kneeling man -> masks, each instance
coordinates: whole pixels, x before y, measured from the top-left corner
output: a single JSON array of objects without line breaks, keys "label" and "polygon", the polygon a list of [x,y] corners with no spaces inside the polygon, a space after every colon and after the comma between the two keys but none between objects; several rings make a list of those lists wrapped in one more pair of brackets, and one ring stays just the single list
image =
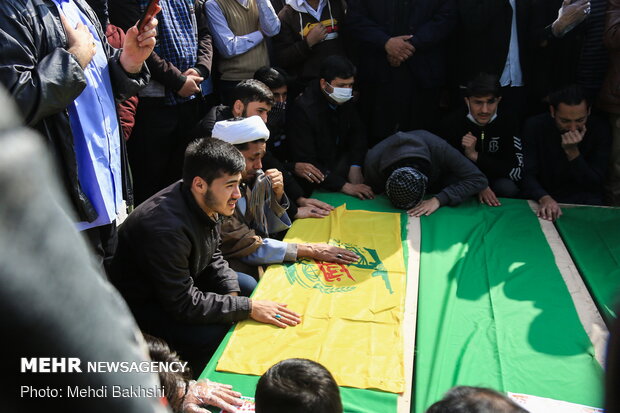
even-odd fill
[{"label": "kneeling man", "polygon": [[249,318],[281,327],[298,325],[301,317],[282,304],[248,298],[256,284],[254,278],[231,270],[219,250],[221,216],[232,216],[240,195],[239,185],[245,162],[241,153],[230,144],[215,139],[202,139],[189,145],[185,154],[183,179],[159,192],[136,208],[120,227],[118,249],[114,259],[112,280],[127,301],[141,329],[150,334],[164,339],[191,364],[194,375],[198,376],[233,322]]},{"label": "kneeling man", "polygon": [[[365,163],[365,175],[375,194],[384,191],[394,206],[401,209],[406,209],[409,215],[416,217],[430,215],[442,206],[448,205],[455,206],[486,188],[489,182],[478,168],[448,143],[439,137],[425,130],[415,130],[408,132],[398,132],[377,144],[367,153]],[[434,194],[430,199],[423,199],[426,192]]]},{"label": "kneeling man", "polygon": [[214,127],[212,136],[235,145],[241,152],[245,160],[245,169],[242,175],[241,197],[237,203],[235,212],[230,219],[225,220],[222,226],[222,252],[233,268],[257,276],[257,266],[296,261],[299,258],[311,258],[322,261],[350,264],[360,259],[355,253],[339,247],[318,243],[287,243],[277,239],[278,234],[290,227],[291,222],[286,212],[290,201],[284,192],[282,173],[276,169],[262,170],[262,160],[266,152],[266,142],[269,137],[269,130],[259,116],[217,122]]}]

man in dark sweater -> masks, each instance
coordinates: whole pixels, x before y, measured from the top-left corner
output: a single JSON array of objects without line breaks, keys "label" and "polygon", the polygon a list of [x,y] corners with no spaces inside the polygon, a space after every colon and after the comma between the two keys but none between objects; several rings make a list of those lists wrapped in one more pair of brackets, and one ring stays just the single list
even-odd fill
[{"label": "man in dark sweater", "polygon": [[191,364],[195,375],[199,374],[233,322],[249,318],[281,327],[300,323],[299,315],[287,309],[286,305],[247,298],[257,284],[250,276],[232,271],[219,250],[221,216],[231,216],[240,197],[239,182],[246,163],[240,152],[231,145],[215,139],[205,139],[190,144],[185,155],[183,179],[159,192],[139,206],[125,221],[119,231],[119,248],[113,263],[113,282],[124,296],[143,331],[164,339]]},{"label": "man in dark sweater", "polygon": [[518,195],[519,189],[516,183],[521,179],[523,160],[521,140],[517,136],[517,121],[513,113],[498,112],[498,107],[501,100],[501,89],[498,76],[481,73],[467,84],[465,101],[468,111],[458,109],[447,117],[442,124],[439,134],[474,163],[486,175],[490,185],[478,194],[479,201],[490,206],[497,206],[501,204],[497,197],[514,197]]},{"label": "man in dark sweater", "polygon": [[527,197],[539,202],[538,217],[553,221],[563,214],[557,202],[593,205],[602,205],[603,188],[611,146],[611,135],[607,123],[595,117],[590,117],[590,107],[584,91],[580,86],[573,85],[549,95],[550,112],[530,118],[526,123],[523,130],[525,158],[525,171],[521,189]]},{"label": "man in dark sweater", "polygon": [[357,68],[348,59],[341,56],[330,56],[322,62],[320,80],[312,82],[296,100],[288,115],[286,129],[291,161],[295,164],[294,173],[300,178],[308,181],[304,182],[307,193],[318,188],[330,191],[340,192],[363,199],[372,199],[374,195],[370,187],[364,184],[364,177],[362,171],[362,162],[367,149],[366,134],[354,104],[350,101]]},{"label": "man in dark sweater", "polygon": [[[367,181],[376,193],[385,191],[392,202],[397,208],[406,209],[410,216],[430,215],[440,207],[446,205],[458,205],[468,197],[478,193],[488,186],[488,181],[484,175],[477,167],[440,137],[422,129],[409,132],[399,132],[387,138],[368,151],[364,167]],[[433,198],[422,200],[425,192],[434,193]]]}]

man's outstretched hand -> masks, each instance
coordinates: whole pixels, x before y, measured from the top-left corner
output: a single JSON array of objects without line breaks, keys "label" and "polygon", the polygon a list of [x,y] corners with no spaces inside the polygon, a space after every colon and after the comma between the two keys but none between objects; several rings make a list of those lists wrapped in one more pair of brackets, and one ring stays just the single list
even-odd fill
[{"label": "man's outstretched hand", "polygon": [[286,304],[282,304],[267,300],[252,300],[252,308],[250,316],[254,320],[262,323],[271,324],[285,329],[288,326],[295,326],[301,322],[301,316],[295,312],[288,309]]}]

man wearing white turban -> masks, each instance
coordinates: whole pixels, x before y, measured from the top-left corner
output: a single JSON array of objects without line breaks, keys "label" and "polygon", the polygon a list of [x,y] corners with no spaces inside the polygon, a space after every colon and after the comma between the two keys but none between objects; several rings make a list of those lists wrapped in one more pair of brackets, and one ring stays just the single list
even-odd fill
[{"label": "man wearing white turban", "polygon": [[351,251],[326,244],[287,243],[276,239],[277,235],[290,227],[291,222],[286,212],[289,202],[288,198],[284,192],[282,173],[275,168],[262,172],[262,160],[266,151],[266,142],[269,137],[269,131],[263,120],[258,116],[216,122],[211,137],[231,143],[240,150],[246,160],[246,168],[242,175],[241,197],[237,202],[235,213],[222,224],[222,252],[233,269],[256,276],[258,266],[293,261],[305,257],[325,261],[347,264],[357,261],[359,257]]}]

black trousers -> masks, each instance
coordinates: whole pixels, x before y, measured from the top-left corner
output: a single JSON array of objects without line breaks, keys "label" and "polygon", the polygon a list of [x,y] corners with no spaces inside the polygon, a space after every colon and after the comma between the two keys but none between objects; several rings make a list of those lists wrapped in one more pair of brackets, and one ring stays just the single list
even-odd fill
[{"label": "black trousers", "polygon": [[197,98],[178,105],[165,105],[162,98],[141,98],[138,107],[136,115],[136,123],[127,145],[130,166],[132,172],[135,201],[136,206],[160,190],[181,178],[184,154],[191,137],[190,132],[201,118],[206,114],[206,104],[202,98]]}]

